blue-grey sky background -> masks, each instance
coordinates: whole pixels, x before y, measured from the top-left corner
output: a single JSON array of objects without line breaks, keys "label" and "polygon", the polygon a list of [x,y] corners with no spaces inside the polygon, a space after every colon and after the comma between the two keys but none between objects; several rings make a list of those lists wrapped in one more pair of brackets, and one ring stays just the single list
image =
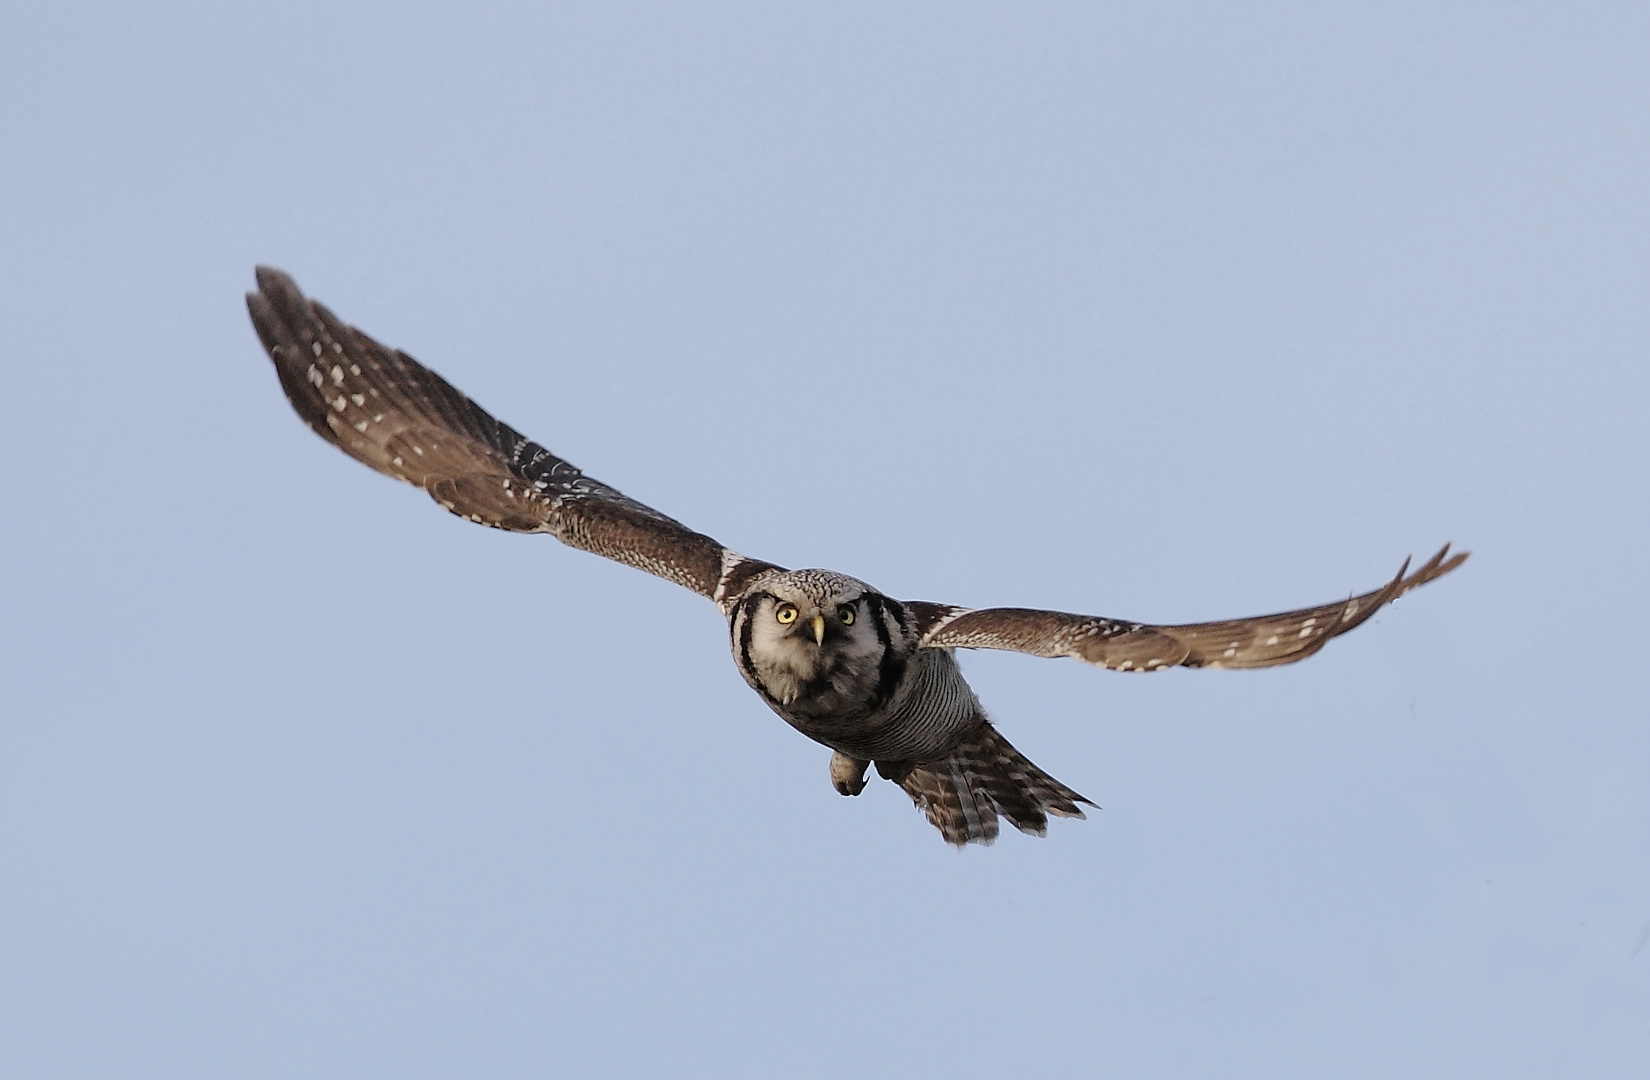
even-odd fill
[{"label": "blue-grey sky background", "polygon": [[[1650,9],[1634,4],[606,4],[10,4],[0,16],[0,457],[0,1058],[9,1077],[898,1076],[1641,1077],[1650,1066],[1650,725],[1645,692],[1650,470]],[[713,606],[663,582],[554,543],[470,526],[323,445],[291,414],[243,313],[254,262],[277,264],[348,320],[429,363],[495,413],[602,479],[753,556],[847,571],[905,599],[1047,607],[1163,622],[1250,615],[1345,597],[1452,539],[1475,557],[1299,667],[1129,676],[1009,654],[965,654],[964,670],[1013,742],[1105,809],[983,850],[951,851],[890,784],[847,801],[827,784],[825,750],[787,729],[739,680]]]}]

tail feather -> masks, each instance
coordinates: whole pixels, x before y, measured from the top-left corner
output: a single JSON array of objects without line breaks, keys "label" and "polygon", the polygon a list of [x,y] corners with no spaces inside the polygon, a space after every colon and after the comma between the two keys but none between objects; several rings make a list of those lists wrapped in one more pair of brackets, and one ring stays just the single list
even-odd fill
[{"label": "tail feather", "polygon": [[998,816],[1006,817],[1019,831],[1038,836],[1046,835],[1048,815],[1081,818],[1085,816],[1079,804],[1095,804],[1045,773],[1010,744],[986,721],[954,744],[943,758],[911,763],[878,763],[878,773],[896,780],[948,842],[961,847],[969,843],[992,844],[999,834]]}]

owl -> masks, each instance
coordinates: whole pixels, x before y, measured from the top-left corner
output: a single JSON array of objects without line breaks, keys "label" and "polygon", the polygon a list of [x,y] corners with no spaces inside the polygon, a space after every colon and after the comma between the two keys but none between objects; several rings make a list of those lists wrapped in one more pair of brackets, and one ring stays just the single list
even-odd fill
[{"label": "owl", "polygon": [[506,531],[550,534],[563,542],[664,578],[714,601],[727,621],[732,656],[739,673],[774,713],[807,737],[830,749],[829,781],[844,796],[862,793],[870,770],[901,788],[951,845],[992,844],[1004,819],[1024,833],[1045,835],[1049,816],[1081,818],[1091,802],[1029,761],[998,732],[959,669],[955,649],[999,649],[1046,657],[1071,657],[1118,672],[1150,672],[1172,667],[1255,668],[1303,660],[1409,590],[1456,569],[1468,556],[1445,547],[1413,572],[1407,562],[1386,585],[1350,599],[1275,615],[1187,625],[1155,625],[1119,619],[1019,608],[977,609],[895,598],[865,582],[827,569],[793,570],[745,556],[600,482],[486,412],[435,372],[340,321],[279,270],[259,267],[247,302],[253,324],[293,408],[315,433],[360,463],[422,489],[445,509],[470,521]]}]

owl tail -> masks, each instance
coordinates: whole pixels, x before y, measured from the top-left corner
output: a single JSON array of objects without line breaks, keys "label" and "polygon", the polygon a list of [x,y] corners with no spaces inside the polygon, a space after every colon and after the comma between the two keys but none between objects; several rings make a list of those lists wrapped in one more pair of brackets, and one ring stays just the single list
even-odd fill
[{"label": "owl tail", "polygon": [[1095,804],[1048,775],[1017,750],[987,722],[983,722],[951,746],[944,758],[919,762],[876,762],[879,774],[898,783],[947,841],[961,848],[969,843],[992,844],[999,834],[999,814],[1025,834],[1046,835],[1048,815],[1079,818],[1086,817],[1078,804]]}]

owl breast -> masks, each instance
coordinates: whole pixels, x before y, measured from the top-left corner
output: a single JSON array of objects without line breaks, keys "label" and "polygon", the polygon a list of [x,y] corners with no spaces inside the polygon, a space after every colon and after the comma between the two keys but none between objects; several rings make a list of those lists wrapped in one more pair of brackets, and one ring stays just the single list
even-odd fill
[{"label": "owl breast", "polygon": [[770,707],[799,731],[818,742],[861,760],[886,761],[928,760],[942,756],[959,735],[976,726],[986,715],[963,678],[952,653],[943,650],[920,650],[909,659],[891,696],[873,708],[858,707],[834,711],[820,707],[828,697],[813,701],[804,698],[786,708],[769,701]]}]

